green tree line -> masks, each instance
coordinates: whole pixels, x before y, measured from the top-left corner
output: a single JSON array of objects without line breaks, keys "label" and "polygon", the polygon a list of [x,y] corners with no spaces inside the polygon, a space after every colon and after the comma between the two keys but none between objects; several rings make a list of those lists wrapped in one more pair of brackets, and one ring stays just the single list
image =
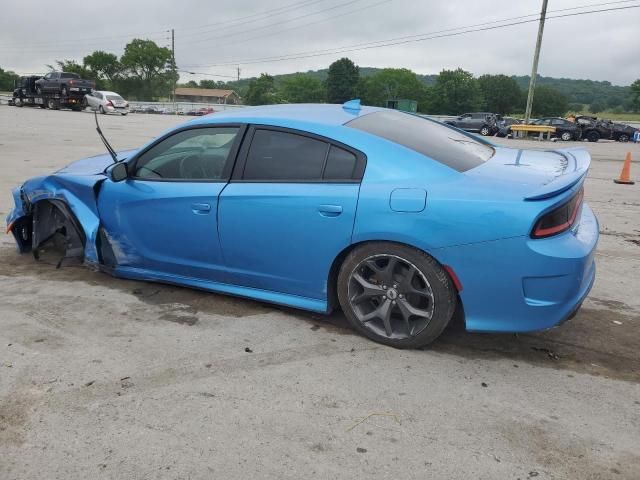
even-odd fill
[{"label": "green tree line", "polygon": [[[224,88],[236,90],[248,105],[283,103],[339,103],[359,97],[365,105],[385,106],[388,100],[408,99],[418,101],[418,112],[433,114],[458,114],[470,111],[489,111],[502,114],[522,114],[526,101],[526,90],[529,80],[527,76],[485,75],[477,77],[463,69],[443,70],[438,75],[420,75],[408,69],[359,67],[347,58],[340,58],[324,70],[275,76],[265,73],[257,78],[226,82],[210,80],[190,81],[183,86],[206,88]],[[159,46],[150,40],[134,39],[126,45],[121,56],[98,50],[84,57],[81,62],[74,60],[56,60],[51,68],[78,73],[84,78],[94,80],[98,89],[115,90],[131,100],[153,100],[170,98],[174,82],[179,80],[170,49]],[[595,114],[605,110],[620,112],[640,112],[640,79],[627,87],[614,86],[607,82],[539,77],[534,95],[533,116],[563,115],[569,111],[581,111],[588,109]],[[0,91],[11,91],[17,74],[0,69]]]},{"label": "green tree line", "polygon": [[[258,78],[236,82],[216,82],[217,88],[232,88],[237,90],[249,105],[280,103],[313,103],[317,102],[340,103],[353,98],[360,98],[365,105],[386,106],[387,100],[409,99],[418,101],[418,112],[432,114],[459,114],[471,111],[488,111],[503,114],[523,114],[527,96],[528,78],[503,75],[483,75],[476,78],[472,73],[459,69],[442,71],[437,75],[419,75],[407,69],[387,69],[360,68],[347,58],[343,58],[331,64],[328,70],[277,76],[263,74]],[[614,107],[620,111],[640,111],[640,79],[629,87],[616,87],[607,82],[599,82],[539,77],[534,94],[533,116],[561,116],[570,111],[580,112],[586,108],[594,114]],[[576,84],[576,96],[571,96],[571,88],[566,86]],[[576,99],[591,103],[578,103]],[[593,90],[589,96],[589,87]]]}]

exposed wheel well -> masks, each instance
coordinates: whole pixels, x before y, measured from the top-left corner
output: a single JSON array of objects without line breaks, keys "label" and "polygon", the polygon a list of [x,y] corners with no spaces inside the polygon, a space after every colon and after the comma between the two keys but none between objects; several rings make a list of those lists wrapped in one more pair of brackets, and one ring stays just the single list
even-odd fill
[{"label": "exposed wheel well", "polygon": [[63,234],[65,238],[65,249],[64,253],[65,257],[74,257],[83,255],[86,242],[86,236],[79,222],[67,204],[63,201],[55,199],[45,199],[37,202],[32,205],[31,215],[33,220],[32,233],[32,247],[34,255],[37,259],[37,250],[39,246],[46,242],[58,233]]}]

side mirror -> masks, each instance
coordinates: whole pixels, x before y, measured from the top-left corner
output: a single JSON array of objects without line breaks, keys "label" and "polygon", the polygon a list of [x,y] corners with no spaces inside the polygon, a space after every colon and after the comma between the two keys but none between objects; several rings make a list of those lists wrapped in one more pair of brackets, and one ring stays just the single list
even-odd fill
[{"label": "side mirror", "polygon": [[109,169],[107,173],[110,179],[114,182],[119,182],[124,180],[128,178],[128,165],[123,162],[119,162],[114,164]]}]

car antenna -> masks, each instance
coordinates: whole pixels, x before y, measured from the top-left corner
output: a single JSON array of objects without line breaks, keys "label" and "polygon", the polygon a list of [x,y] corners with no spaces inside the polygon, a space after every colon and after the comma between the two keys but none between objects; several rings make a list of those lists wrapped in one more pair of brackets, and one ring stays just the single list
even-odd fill
[{"label": "car antenna", "polygon": [[100,128],[98,121],[97,112],[94,111],[95,120],[96,126],[96,132],[97,130],[99,136],[110,155],[115,163],[118,163],[118,160],[117,155],[115,151],[111,146],[103,134]]}]

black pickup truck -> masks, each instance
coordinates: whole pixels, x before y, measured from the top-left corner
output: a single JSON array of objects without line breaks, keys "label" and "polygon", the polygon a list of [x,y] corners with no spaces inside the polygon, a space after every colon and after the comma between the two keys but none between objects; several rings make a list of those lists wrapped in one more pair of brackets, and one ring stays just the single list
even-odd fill
[{"label": "black pickup truck", "polygon": [[47,74],[35,82],[35,86],[37,94],[54,93],[59,93],[64,96],[73,93],[83,94],[90,93],[95,86],[93,81],[81,79],[78,74],[67,72],[58,72],[54,71]]}]

